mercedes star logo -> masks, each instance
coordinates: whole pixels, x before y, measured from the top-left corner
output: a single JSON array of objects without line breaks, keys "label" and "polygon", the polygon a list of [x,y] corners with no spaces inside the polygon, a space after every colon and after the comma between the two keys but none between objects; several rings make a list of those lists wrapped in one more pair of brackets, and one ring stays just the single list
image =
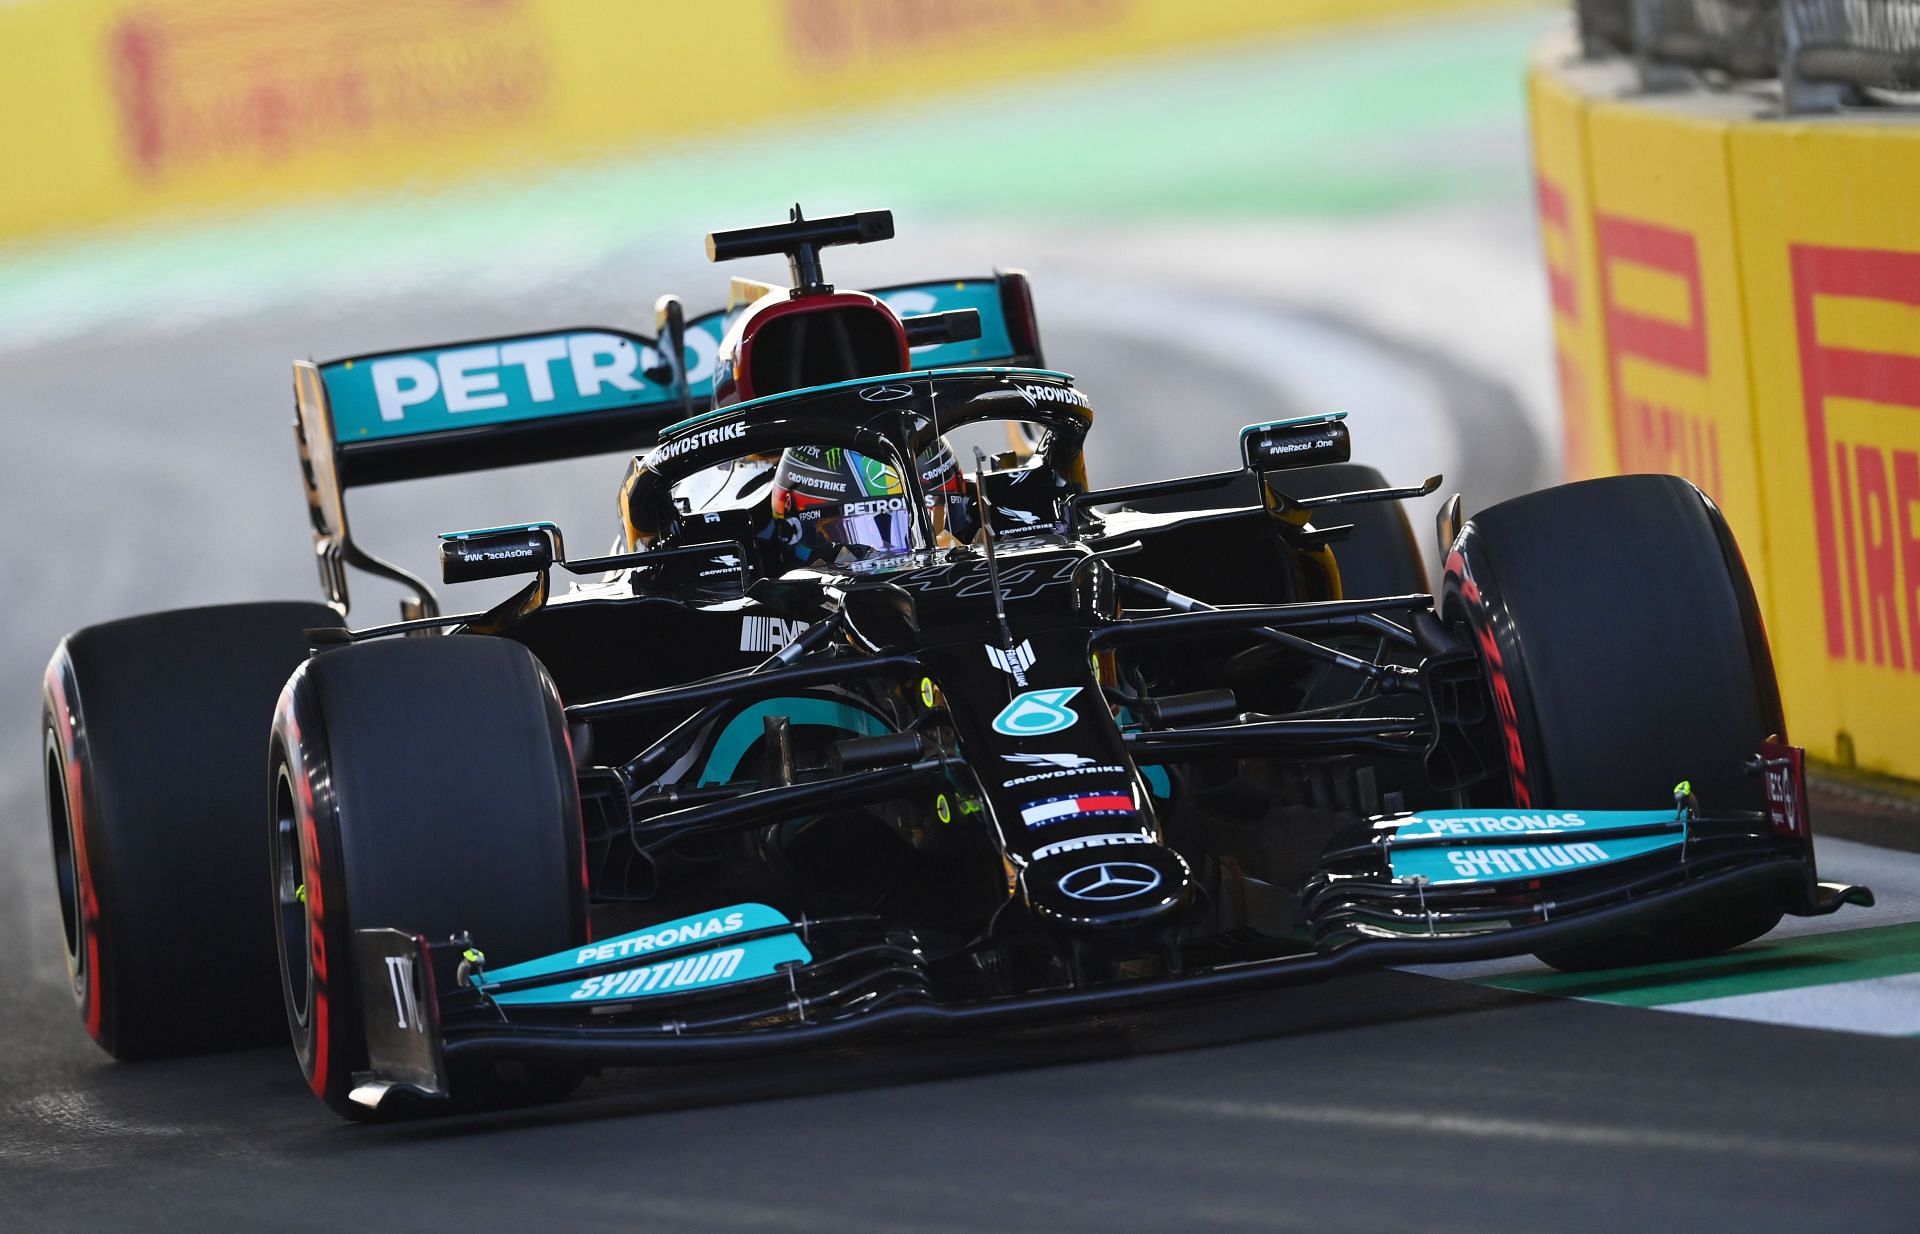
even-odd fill
[{"label": "mercedes star logo", "polygon": [[894,401],[912,396],[912,387],[907,385],[886,384],[864,388],[859,391],[859,396],[863,401],[874,402]]},{"label": "mercedes star logo", "polygon": [[1079,868],[1063,876],[1058,883],[1060,891],[1075,899],[1090,901],[1114,901],[1146,893],[1158,887],[1162,881],[1162,874],[1150,866],[1139,862],[1118,861],[1098,863]]}]

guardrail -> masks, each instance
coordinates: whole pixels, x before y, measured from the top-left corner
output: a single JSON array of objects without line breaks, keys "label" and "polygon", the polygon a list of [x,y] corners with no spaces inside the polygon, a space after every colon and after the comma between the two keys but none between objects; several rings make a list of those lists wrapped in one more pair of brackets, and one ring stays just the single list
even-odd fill
[{"label": "guardrail", "polygon": [[1577,0],[1576,11],[1583,50],[1588,57],[1625,56],[1635,58],[1645,87],[1688,88],[1699,77],[1737,82],[1778,82],[1789,113],[1804,114],[1875,105],[1915,105],[1920,87],[1920,0]]},{"label": "guardrail", "polygon": [[[1545,245],[1569,476],[1667,470],[1693,478],[1724,508],[1756,579],[1795,740],[1832,763],[1920,780],[1920,173],[1920,110],[1883,84],[1903,80],[1920,45],[1920,0],[1614,0],[1580,0],[1577,33],[1540,47],[1529,79],[1539,211]],[[1851,78],[1815,110],[1790,76],[1821,65]],[[1734,74],[1733,65],[1763,71],[1767,46],[1777,47],[1770,78]],[[1777,45],[1754,31],[1776,22]]]}]

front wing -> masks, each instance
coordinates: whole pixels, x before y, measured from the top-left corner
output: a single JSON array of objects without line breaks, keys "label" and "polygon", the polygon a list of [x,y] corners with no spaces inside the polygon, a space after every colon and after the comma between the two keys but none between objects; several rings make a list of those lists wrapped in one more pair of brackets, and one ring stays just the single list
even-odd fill
[{"label": "front wing", "polygon": [[[1319,980],[1366,968],[1495,959],[1563,949],[1664,923],[1717,903],[1757,899],[1806,917],[1873,902],[1866,888],[1818,882],[1796,750],[1768,749],[1769,811],[1686,814],[1683,843],[1643,844],[1644,852],[1594,869],[1480,880],[1393,873],[1434,868],[1424,859],[1395,866],[1381,843],[1382,860],[1370,877],[1362,855],[1347,857],[1348,872],[1317,875],[1303,892],[1312,949],[1138,979],[995,997],[937,998],[926,953],[912,935],[869,916],[791,920],[760,904],[675,923],[632,935],[492,973],[468,939],[437,941],[395,930],[357,930],[355,940],[370,1063],[352,1096],[375,1109],[395,1093],[433,1100],[450,1095],[449,1070],[466,1063],[503,1062],[588,1067],[757,1056],[878,1035],[997,1027],[1159,1006]],[[1503,844],[1526,845],[1534,836],[1464,837],[1465,869]],[[1658,825],[1640,824],[1616,834],[1655,832]]]}]

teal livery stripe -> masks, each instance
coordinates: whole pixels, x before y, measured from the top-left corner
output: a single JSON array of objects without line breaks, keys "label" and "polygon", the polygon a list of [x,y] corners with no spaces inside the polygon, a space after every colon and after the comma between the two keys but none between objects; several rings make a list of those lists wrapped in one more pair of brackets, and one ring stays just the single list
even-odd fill
[{"label": "teal livery stripe", "polygon": [[1387,852],[1395,881],[1422,879],[1433,884],[1486,883],[1548,877],[1681,847],[1685,839],[1684,824],[1672,809],[1649,811],[1590,810],[1520,811],[1496,814],[1470,810],[1433,810],[1375,825],[1395,827]]},{"label": "teal livery stripe", "polygon": [[876,736],[893,731],[883,720],[864,708],[850,702],[812,697],[781,697],[755,703],[745,708],[726,725],[715,740],[698,782],[702,786],[728,783],[754,744],[764,736],[764,718],[773,715],[785,715],[793,727],[818,726],[836,729],[859,736]]},{"label": "teal livery stripe", "polygon": [[[786,963],[808,963],[812,957],[805,945],[791,931],[758,938],[755,933],[791,925],[783,914],[764,904],[744,903],[662,923],[483,974],[479,987],[492,1001],[505,1005],[569,1005],[631,1000],[669,993],[683,993],[770,976]],[[497,989],[503,984],[538,981],[548,978],[554,983],[510,990]],[[607,971],[587,971],[630,962],[630,966]]]},{"label": "teal livery stripe", "polygon": [[635,407],[660,406],[669,414],[680,402],[678,391],[646,375],[659,359],[651,340],[609,329],[582,329],[485,340],[333,361],[320,368],[334,418],[336,439],[342,444],[446,432],[486,425],[550,419]]}]

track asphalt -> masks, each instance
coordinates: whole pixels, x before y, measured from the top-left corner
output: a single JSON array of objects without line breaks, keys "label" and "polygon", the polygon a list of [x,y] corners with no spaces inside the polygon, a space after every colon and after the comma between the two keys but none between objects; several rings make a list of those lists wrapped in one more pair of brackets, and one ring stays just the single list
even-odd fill
[{"label": "track asphalt", "polygon": [[[12,588],[0,656],[0,890],[0,1229],[925,1230],[1215,1229],[1393,1231],[1681,1229],[1911,1231],[1920,1194],[1919,1033],[1920,858],[1838,840],[1822,845],[1827,876],[1874,883],[1882,903],[1699,965],[1591,979],[1553,977],[1526,963],[1383,974],[1161,1014],[1110,1018],[1009,1035],[914,1041],[741,1066],[614,1073],[552,1109],[382,1128],[342,1126],[309,1097],[283,1049],[125,1067],[87,1043],[65,993],[35,759],[36,688],[43,659],[65,630],[134,610],[313,592],[288,425],[286,359],[593,319],[634,323],[657,291],[714,287],[693,237],[722,218],[688,217],[671,233],[613,223],[611,191],[490,281],[469,250],[501,236],[499,217],[454,213],[445,234],[421,235],[402,276],[337,261],[291,221],[0,263],[0,491],[15,517],[0,550]],[[1316,152],[1284,145],[1242,183],[1252,203],[1284,178],[1325,182],[1281,217],[1255,217],[1223,192],[1087,221],[1003,202],[963,225],[970,183],[913,187],[881,175],[872,201],[901,207],[901,240],[835,265],[849,284],[1018,263],[1033,269],[1052,361],[1081,374],[1101,410],[1092,465],[1113,482],[1226,465],[1240,423],[1338,400],[1353,409],[1361,456],[1400,480],[1446,469],[1472,508],[1552,478],[1541,305],[1524,192],[1517,85],[1467,89],[1410,145],[1405,129],[1339,130]],[[370,491],[355,513],[364,538],[424,568],[435,530],[549,516],[588,542],[612,528],[616,460]],[[1311,122],[1337,109],[1303,49],[1165,72],[1259,78]],[[1470,151],[1479,169],[1409,210],[1400,187],[1365,195],[1382,150]],[[1525,46],[1524,23],[1499,21],[1430,48],[1429,72]],[[1326,44],[1318,54],[1411,73],[1410,45],[1389,34]],[[1067,81],[1004,114],[1045,117],[1112,86]],[[673,163],[653,187],[696,202],[695,171]],[[809,164],[799,158],[765,172],[778,201]],[[396,255],[396,217],[355,223]],[[392,600],[369,588],[359,620],[384,617]],[[853,134],[883,151],[888,129]]]}]

